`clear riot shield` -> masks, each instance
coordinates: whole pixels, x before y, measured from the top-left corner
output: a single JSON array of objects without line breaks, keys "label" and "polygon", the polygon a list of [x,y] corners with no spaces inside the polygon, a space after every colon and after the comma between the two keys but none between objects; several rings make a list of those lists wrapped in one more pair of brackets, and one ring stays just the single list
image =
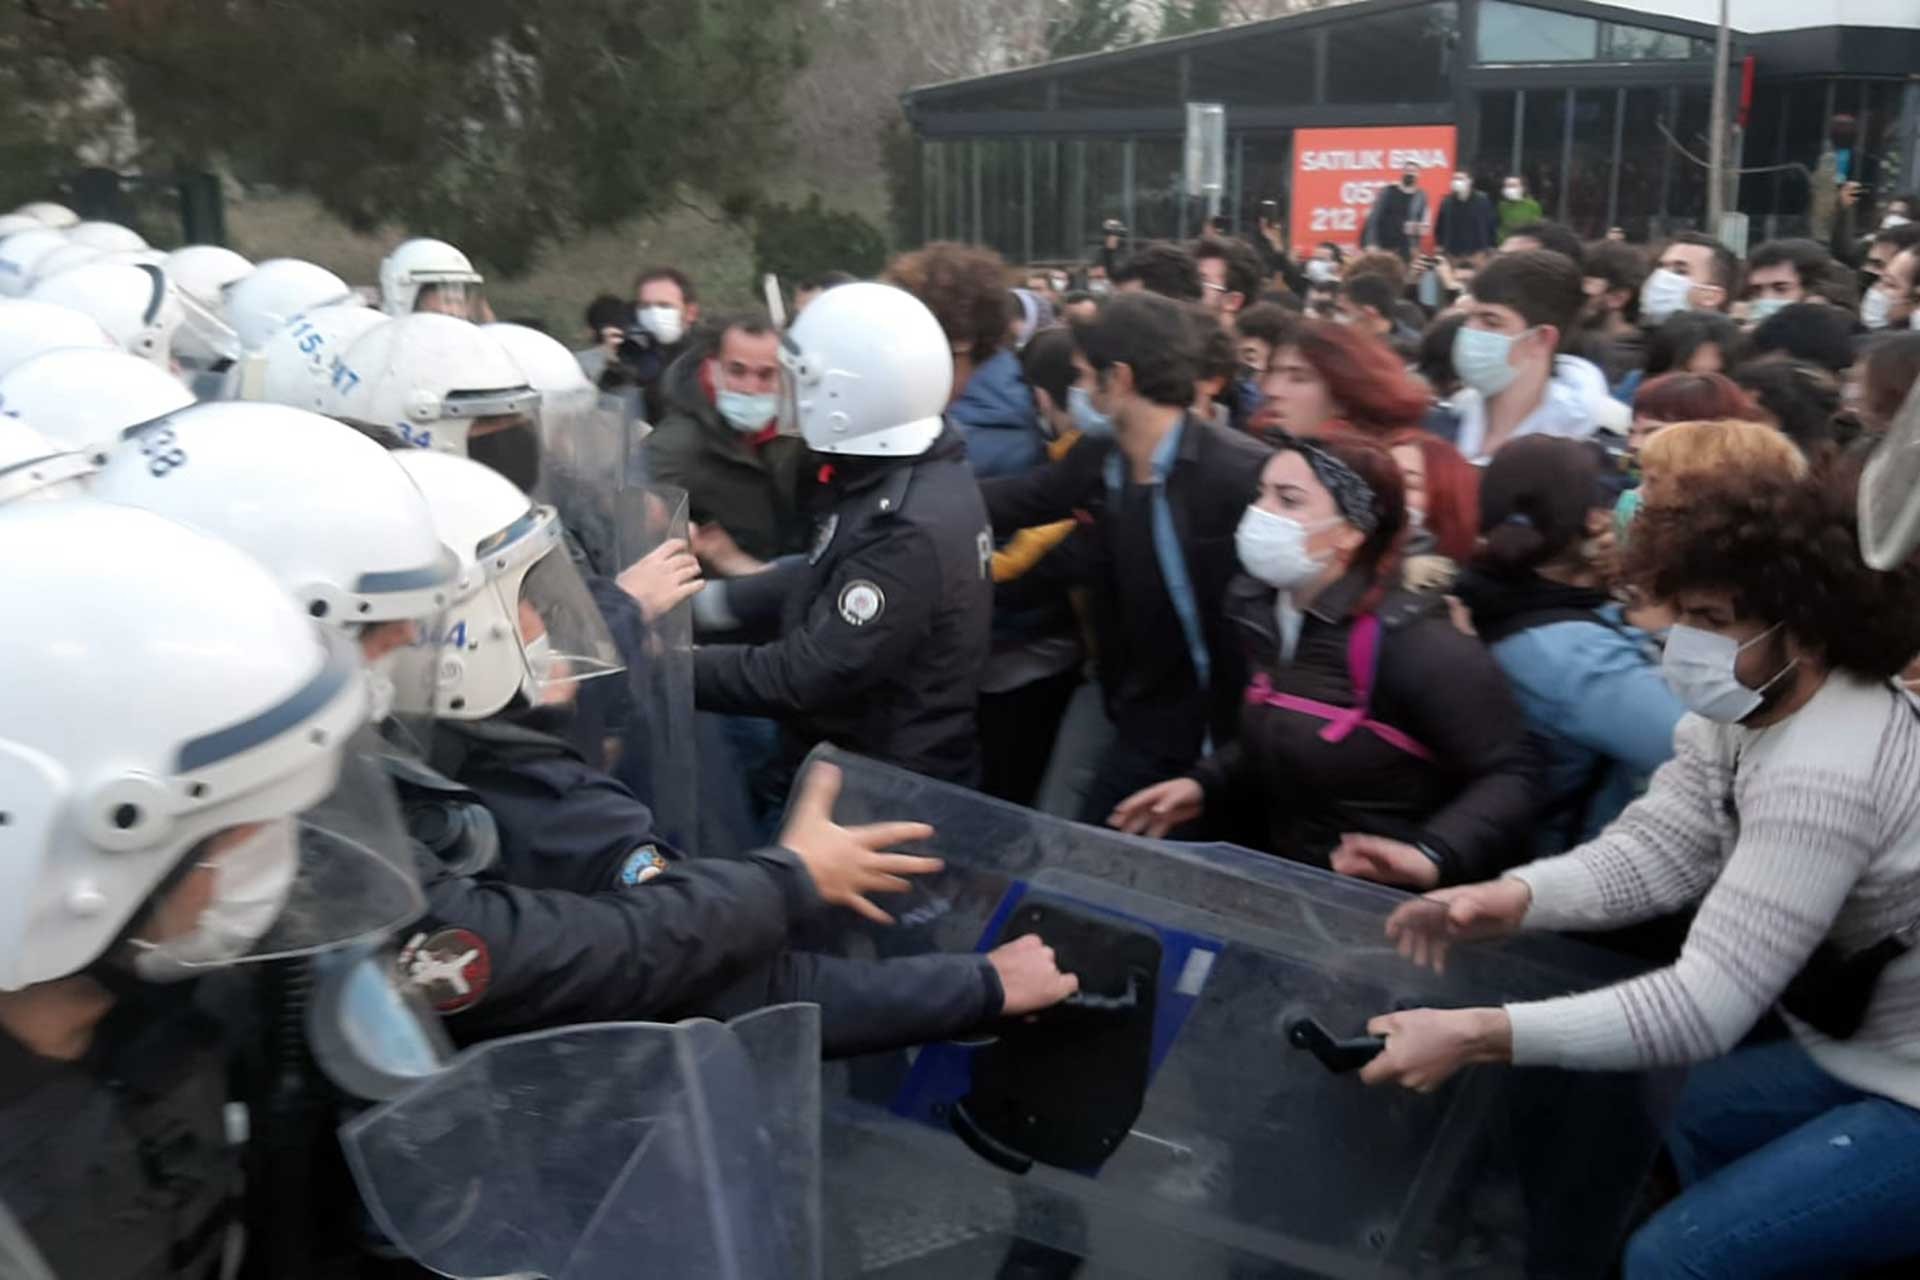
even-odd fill
[{"label": "clear riot shield", "polygon": [[630,424],[620,404],[611,397],[600,395],[577,411],[542,420],[542,460],[536,498],[555,507],[584,559],[582,572],[613,578],[626,566],[617,557],[618,496],[627,483]]},{"label": "clear riot shield", "polygon": [[[686,852],[704,848],[698,837],[698,754],[694,715],[692,603],[688,600],[655,620],[638,641],[640,653],[627,655],[629,715],[614,726],[607,767],[653,809],[658,833],[670,844]],[[620,565],[634,565],[671,539],[689,543],[688,497],[683,489],[661,486],[626,489],[617,496],[616,551]]]},{"label": "clear riot shield", "polygon": [[53,1272],[24,1230],[9,1211],[4,1203],[0,1203],[0,1276],[8,1280],[56,1280]]},{"label": "clear riot shield", "polygon": [[843,944],[850,953],[891,955],[982,949],[1037,931],[1082,980],[1081,998],[978,1044],[946,1044],[856,1061],[827,1084],[825,1154],[831,1275],[933,1279],[993,1275],[1116,1277],[1600,1276],[1610,1273],[1636,1192],[1655,1157],[1675,1079],[1473,1067],[1431,1095],[1364,1087],[1351,1071],[1371,1056],[1362,1033],[1371,1016],[1405,1007],[1478,1005],[1568,993],[1625,977],[1630,967],[1611,955],[1548,936],[1455,950],[1443,977],[1404,961],[1384,936],[1384,921],[1405,895],[1238,848],[1148,841],[1062,821],[822,747],[846,775],[836,817],[843,824],[898,818],[933,823],[946,870],[887,900],[897,926],[848,925]]},{"label": "clear riot shield", "polygon": [[717,1280],[802,1280],[820,1275],[817,1120],[818,1009],[799,1005],[763,1010],[732,1023],[604,1024],[572,1027],[488,1043],[466,1051],[447,1071],[342,1126],[342,1143],[365,1204],[388,1239],[429,1268],[455,1278],[531,1274],[555,1280],[626,1280],[634,1275],[695,1276]]}]

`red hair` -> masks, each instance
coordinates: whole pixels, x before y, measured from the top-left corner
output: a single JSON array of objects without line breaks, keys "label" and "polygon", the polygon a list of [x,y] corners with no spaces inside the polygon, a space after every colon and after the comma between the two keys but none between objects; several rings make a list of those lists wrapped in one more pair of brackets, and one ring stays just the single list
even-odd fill
[{"label": "red hair", "polygon": [[1652,378],[1639,388],[1632,403],[1633,415],[1655,422],[1668,423],[1727,420],[1764,421],[1764,417],[1749,394],[1727,376],[1716,373],[1699,374],[1674,372]]},{"label": "red hair", "polygon": [[1310,321],[1302,324],[1283,346],[1295,349],[1326,383],[1331,399],[1344,410],[1344,419],[1363,435],[1379,438],[1420,422],[1430,405],[1427,390],[1406,371],[1403,360],[1380,340],[1358,329],[1323,321]]},{"label": "red hair", "polygon": [[1388,441],[1389,449],[1405,446],[1418,447],[1424,460],[1426,495],[1426,526],[1433,536],[1438,553],[1464,565],[1475,553],[1478,535],[1480,469],[1471,464],[1452,444],[1424,429],[1412,428],[1396,432]]}]

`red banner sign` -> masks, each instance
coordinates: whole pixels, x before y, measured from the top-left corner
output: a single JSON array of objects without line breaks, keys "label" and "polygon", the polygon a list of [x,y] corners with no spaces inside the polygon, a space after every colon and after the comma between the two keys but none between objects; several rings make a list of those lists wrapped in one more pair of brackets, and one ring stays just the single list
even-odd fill
[{"label": "red banner sign", "polygon": [[1309,257],[1315,244],[1329,242],[1350,250],[1358,248],[1377,189],[1397,182],[1408,165],[1417,169],[1428,204],[1424,248],[1432,245],[1432,221],[1447,194],[1456,162],[1456,129],[1452,126],[1382,127],[1298,130],[1294,132],[1290,238],[1298,255]]}]

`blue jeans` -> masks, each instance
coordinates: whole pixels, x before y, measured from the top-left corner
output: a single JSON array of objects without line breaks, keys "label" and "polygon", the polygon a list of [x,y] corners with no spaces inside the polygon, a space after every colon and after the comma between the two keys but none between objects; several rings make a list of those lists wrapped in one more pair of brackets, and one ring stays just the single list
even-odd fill
[{"label": "blue jeans", "polygon": [[1623,1268],[1627,1280],[1716,1277],[1831,1276],[1920,1255],[1920,1111],[1849,1086],[1821,1069],[1798,1044],[1789,1040],[1743,1050],[1693,1070],[1680,1103],[1670,1147],[1686,1191],[1645,1225],[1629,1243]]}]

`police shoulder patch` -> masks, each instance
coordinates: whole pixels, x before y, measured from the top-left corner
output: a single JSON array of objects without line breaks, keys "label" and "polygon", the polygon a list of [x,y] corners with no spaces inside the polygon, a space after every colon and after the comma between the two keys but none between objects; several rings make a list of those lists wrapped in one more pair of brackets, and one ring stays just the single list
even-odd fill
[{"label": "police shoulder patch", "polygon": [[414,935],[400,951],[396,964],[399,976],[408,988],[418,993],[439,1012],[449,1015],[469,1008],[481,1001],[491,983],[491,961],[487,945],[478,935],[466,929],[450,928]]},{"label": "police shoulder patch", "polygon": [[633,850],[623,864],[618,876],[619,884],[624,887],[633,887],[644,883],[666,869],[667,861],[660,853],[656,845],[646,844]]},{"label": "police shoulder patch", "polygon": [[871,581],[862,579],[851,582],[844,587],[838,598],[838,611],[842,619],[850,626],[863,627],[878,619],[884,612],[886,601],[884,594],[879,586]]}]

